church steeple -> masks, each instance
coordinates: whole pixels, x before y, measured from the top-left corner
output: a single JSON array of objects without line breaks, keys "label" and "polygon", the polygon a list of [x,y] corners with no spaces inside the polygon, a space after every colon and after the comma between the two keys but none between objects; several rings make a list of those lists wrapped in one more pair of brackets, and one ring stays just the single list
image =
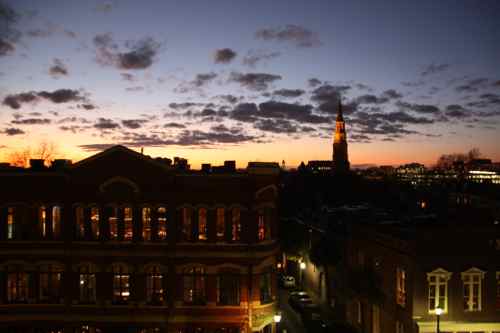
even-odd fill
[{"label": "church steeple", "polygon": [[333,169],[335,173],[341,173],[349,171],[350,166],[348,160],[347,137],[345,129],[345,123],[343,117],[341,99],[339,95],[339,100],[336,121],[336,125],[333,146]]}]

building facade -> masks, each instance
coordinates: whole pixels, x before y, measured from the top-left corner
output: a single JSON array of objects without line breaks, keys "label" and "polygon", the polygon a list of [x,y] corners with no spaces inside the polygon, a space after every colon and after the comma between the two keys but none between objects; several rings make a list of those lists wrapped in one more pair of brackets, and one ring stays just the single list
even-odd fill
[{"label": "building facade", "polygon": [[276,309],[276,258],[279,254],[277,220],[277,180],[275,175],[236,172],[217,174],[182,171],[121,146],[116,146],[70,166],[57,169],[35,168],[0,172],[0,332],[87,333],[129,332],[139,333],[270,332],[274,330],[273,319]]}]

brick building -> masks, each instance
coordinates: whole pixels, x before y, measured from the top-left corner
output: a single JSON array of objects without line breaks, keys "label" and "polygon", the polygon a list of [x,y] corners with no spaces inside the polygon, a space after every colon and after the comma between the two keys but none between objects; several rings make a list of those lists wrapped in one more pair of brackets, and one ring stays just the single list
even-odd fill
[{"label": "brick building", "polygon": [[159,160],[155,160],[121,146],[116,146],[70,166],[59,162],[52,168],[44,168],[42,163],[34,163],[32,168],[19,170],[7,168],[0,172],[0,299],[0,332],[83,333],[133,332],[148,333],[171,332],[272,332],[276,303],[275,269],[278,252],[276,213],[277,198],[276,175],[235,172],[212,174],[177,169]]}]

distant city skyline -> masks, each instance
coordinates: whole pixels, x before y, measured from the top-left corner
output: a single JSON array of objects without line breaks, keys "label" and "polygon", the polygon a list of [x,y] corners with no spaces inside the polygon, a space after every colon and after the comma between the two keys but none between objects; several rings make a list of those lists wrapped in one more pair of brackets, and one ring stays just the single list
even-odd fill
[{"label": "distant city skyline", "polygon": [[140,5],[133,1],[62,1],[40,2],[3,0],[0,33],[0,161],[6,160],[11,152],[46,141],[56,144],[60,157],[77,161],[117,143],[152,156],[185,157],[195,169],[202,163],[222,164],[224,160],[236,160],[240,168],[250,161],[285,161],[287,166],[295,167],[302,161],[331,159],[337,101],[342,97],[349,147],[349,159],[353,167],[364,164],[393,165],[416,162],[432,166],[441,154],[466,152],[477,146],[484,157],[500,162],[500,68],[498,59],[500,55],[500,3],[496,1],[319,1],[312,3],[304,1],[203,2],[189,1],[178,2],[152,1]]}]

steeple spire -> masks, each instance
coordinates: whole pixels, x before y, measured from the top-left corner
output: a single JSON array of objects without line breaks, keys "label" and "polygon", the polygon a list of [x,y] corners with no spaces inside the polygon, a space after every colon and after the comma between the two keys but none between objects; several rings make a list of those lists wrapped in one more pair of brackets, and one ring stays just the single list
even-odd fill
[{"label": "steeple spire", "polygon": [[341,96],[339,96],[338,103],[337,117],[336,120],[339,121],[344,121],[343,118],[342,106],[341,101]]},{"label": "steeple spire", "polygon": [[338,106],[335,131],[333,143],[333,164],[334,172],[338,174],[348,172],[350,166],[348,158],[347,137],[345,127],[345,123],[343,117],[341,99],[339,95]]}]

